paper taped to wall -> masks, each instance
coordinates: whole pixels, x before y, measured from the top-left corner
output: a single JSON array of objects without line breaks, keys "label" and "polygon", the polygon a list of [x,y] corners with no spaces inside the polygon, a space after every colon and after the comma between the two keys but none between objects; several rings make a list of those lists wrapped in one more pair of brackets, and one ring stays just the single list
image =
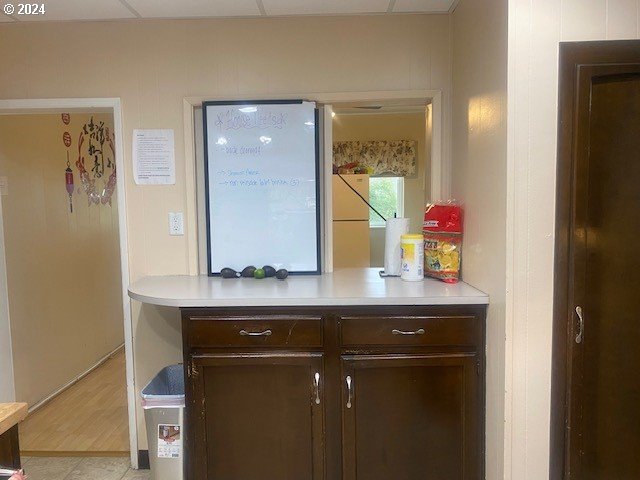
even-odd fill
[{"label": "paper taped to wall", "polygon": [[134,180],[137,185],[171,185],[175,184],[175,164],[174,133],[173,129],[161,129],[145,130],[135,129],[133,132],[133,142],[132,151],[134,174]]}]

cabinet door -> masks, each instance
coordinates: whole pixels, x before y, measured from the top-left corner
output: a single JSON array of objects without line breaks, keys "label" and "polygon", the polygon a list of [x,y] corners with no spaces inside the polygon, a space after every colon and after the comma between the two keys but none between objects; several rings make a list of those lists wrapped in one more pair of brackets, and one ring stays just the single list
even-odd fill
[{"label": "cabinet door", "polygon": [[482,444],[480,424],[483,411],[478,379],[480,367],[474,354],[440,356],[414,355],[359,355],[342,357],[343,405],[343,480],[478,480],[482,479]]},{"label": "cabinet door", "polygon": [[190,441],[188,462],[193,462],[192,469],[188,469],[190,480],[322,480],[324,472],[323,433],[323,385],[322,354],[282,354],[245,354],[192,356],[189,374],[191,390],[187,397],[189,424],[193,430]]}]

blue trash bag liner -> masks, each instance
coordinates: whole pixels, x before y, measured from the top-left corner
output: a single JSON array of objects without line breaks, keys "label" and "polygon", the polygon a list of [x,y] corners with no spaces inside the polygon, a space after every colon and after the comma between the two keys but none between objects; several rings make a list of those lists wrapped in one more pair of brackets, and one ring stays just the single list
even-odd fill
[{"label": "blue trash bag liner", "polygon": [[185,391],[184,372],[182,363],[165,367],[153,378],[141,392],[142,402],[143,408],[161,408],[184,407],[185,403]]}]

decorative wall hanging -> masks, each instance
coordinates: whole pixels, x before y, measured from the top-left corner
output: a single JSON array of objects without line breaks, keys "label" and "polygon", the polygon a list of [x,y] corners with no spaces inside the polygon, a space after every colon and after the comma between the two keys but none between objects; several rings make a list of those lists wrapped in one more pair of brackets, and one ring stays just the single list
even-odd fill
[{"label": "decorative wall hanging", "polygon": [[333,143],[333,170],[339,173],[366,173],[370,175],[409,176],[416,174],[417,154],[417,142],[413,140],[375,140],[371,141],[337,141]]},{"label": "decorative wall hanging", "polygon": [[73,213],[73,207],[72,196],[74,192],[74,184],[73,171],[72,171],[69,159],[69,152],[67,152],[67,167],[65,171],[65,178],[66,190],[68,194],[69,198],[70,213]]},{"label": "decorative wall hanging", "polygon": [[[89,205],[111,204],[111,199],[116,187],[116,173],[114,139],[112,134],[103,122],[95,123],[92,116],[90,122],[84,125],[80,133],[78,143],[78,159],[75,164],[79,171],[82,188],[87,195]],[[85,153],[93,161],[89,172],[85,164]],[[111,171],[102,188],[95,183]],[[105,142],[109,147],[108,152],[103,151]]]},{"label": "decorative wall hanging", "polygon": [[[69,203],[70,213],[73,213],[73,201],[72,196],[74,192],[74,186],[73,173],[70,162],[69,157],[69,150],[68,150],[72,143],[72,139],[71,135],[68,131],[64,131],[63,136],[63,143],[67,149],[67,167],[65,171],[65,185],[66,189],[69,199]],[[62,121],[64,125],[69,125],[70,121],[70,114],[64,112],[61,116]]]}]

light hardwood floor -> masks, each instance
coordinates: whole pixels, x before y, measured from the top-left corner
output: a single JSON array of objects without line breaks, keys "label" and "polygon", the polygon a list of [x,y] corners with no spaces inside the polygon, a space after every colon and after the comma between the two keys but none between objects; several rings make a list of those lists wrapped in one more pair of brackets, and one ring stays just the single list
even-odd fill
[{"label": "light hardwood floor", "polygon": [[61,455],[74,456],[128,456],[129,446],[125,363],[124,350],[122,350],[88,375],[27,417],[20,425],[20,445],[23,456]]}]

